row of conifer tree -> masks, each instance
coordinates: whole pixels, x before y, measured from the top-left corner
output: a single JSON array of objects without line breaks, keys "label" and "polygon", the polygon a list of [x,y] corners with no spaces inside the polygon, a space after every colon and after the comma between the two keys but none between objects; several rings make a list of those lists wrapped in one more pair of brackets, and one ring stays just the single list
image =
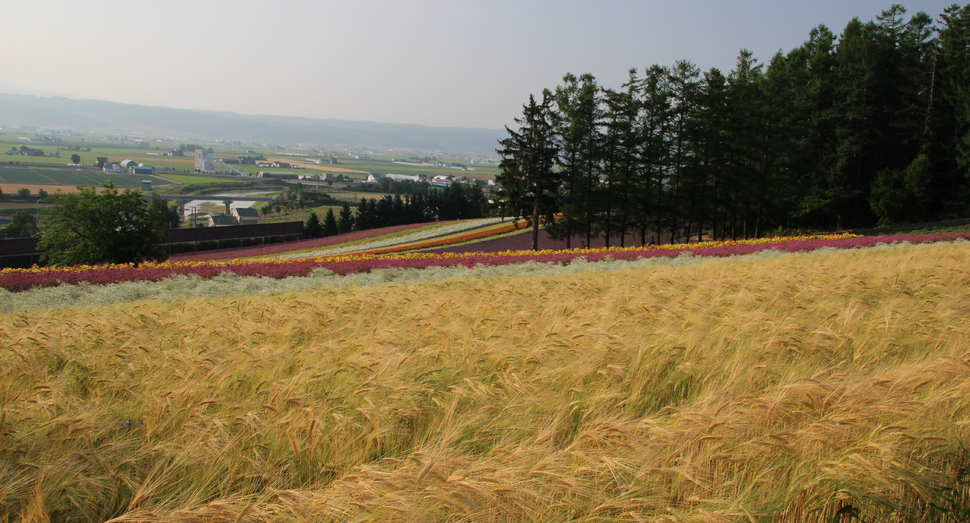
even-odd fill
[{"label": "row of conifer tree", "polygon": [[592,75],[565,75],[562,85],[530,99],[507,138],[500,142],[502,198],[506,213],[554,220],[549,233],[576,243],[603,236],[614,245],[645,243],[655,234],[658,240],[758,237],[780,229],[844,229],[968,216],[970,212],[970,6],[951,6],[936,19],[922,12],[908,17],[904,7],[895,4],[870,22],[852,19],[838,36],[822,24],[814,29],[802,46],[774,56],[766,66],[742,49],[733,72],[702,71],[690,61],[632,71],[620,89],[603,88]]},{"label": "row of conifer tree", "polygon": [[358,230],[365,230],[400,225],[424,223],[442,220],[471,219],[484,217],[487,207],[487,201],[484,193],[478,183],[466,183],[454,182],[446,188],[418,191],[413,194],[386,195],[380,198],[362,198],[354,211],[346,201],[338,214],[332,208],[328,210],[322,222],[315,213],[311,213],[304,226],[304,237],[311,238],[328,236]]}]

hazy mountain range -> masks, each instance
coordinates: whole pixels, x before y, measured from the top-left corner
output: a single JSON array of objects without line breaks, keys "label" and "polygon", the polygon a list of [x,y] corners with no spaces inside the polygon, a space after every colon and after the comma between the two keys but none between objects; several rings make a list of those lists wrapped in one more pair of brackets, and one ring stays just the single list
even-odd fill
[{"label": "hazy mountain range", "polygon": [[494,155],[498,140],[507,136],[504,130],[435,127],[412,124],[388,124],[371,122],[263,115],[244,115],[236,113],[178,109],[101,101],[0,93],[0,127],[13,128],[24,126],[71,129],[78,131],[104,132],[108,134],[129,134],[146,133],[171,136],[178,139],[213,139],[251,141],[266,143],[396,147],[447,152]]}]

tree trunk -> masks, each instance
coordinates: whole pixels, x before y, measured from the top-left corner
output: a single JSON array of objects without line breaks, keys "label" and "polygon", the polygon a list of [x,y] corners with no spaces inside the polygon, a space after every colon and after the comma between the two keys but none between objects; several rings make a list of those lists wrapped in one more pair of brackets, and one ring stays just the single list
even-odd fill
[{"label": "tree trunk", "polygon": [[539,194],[535,196],[532,214],[532,251],[538,251],[539,227],[539,205],[540,201]]}]

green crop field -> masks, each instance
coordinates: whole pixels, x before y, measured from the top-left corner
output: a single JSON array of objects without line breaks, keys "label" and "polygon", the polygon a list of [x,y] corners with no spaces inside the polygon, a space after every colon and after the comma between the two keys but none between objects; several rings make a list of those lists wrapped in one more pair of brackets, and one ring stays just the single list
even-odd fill
[{"label": "green crop field", "polygon": [[166,173],[165,178],[176,182],[180,184],[220,183],[234,181],[234,178],[199,175],[189,175],[167,174]]},{"label": "green crop field", "polygon": [[407,165],[386,161],[376,160],[340,159],[337,167],[381,174],[393,173],[400,174],[426,174],[429,179],[436,175],[451,175],[456,177],[465,176],[471,178],[494,178],[498,173],[497,165],[476,164],[467,166],[471,169],[467,171],[429,165],[425,166]]},{"label": "green crop field", "polygon": [[[350,157],[355,151],[327,148],[323,150],[258,146],[252,145],[240,146],[187,140],[193,144],[211,149],[213,157],[230,159],[256,155],[304,165],[306,174],[341,174],[360,181],[369,173],[384,174],[425,174],[429,179],[437,175],[465,176],[474,179],[491,179],[498,174],[497,164],[472,163],[473,159],[448,155],[435,157],[446,164],[461,163],[474,170],[463,170],[433,165],[405,165],[393,163],[391,159],[406,159],[410,154],[399,151],[368,151],[369,158],[361,159]],[[190,151],[183,157],[163,156],[181,144],[174,141],[151,141],[149,147],[137,147],[131,142],[120,143],[97,136],[80,137],[76,136],[64,137],[60,143],[34,142],[28,144],[13,135],[0,136],[0,164],[33,165],[67,165],[71,163],[71,155],[78,154],[82,165],[89,166],[94,164],[100,156],[116,163],[129,159],[156,168],[188,174],[194,172],[194,154]],[[24,145],[42,150],[47,154],[55,154],[59,156],[29,157],[3,154]],[[339,163],[318,165],[305,161],[310,158],[326,157],[336,153]],[[233,164],[233,168],[252,174],[267,169],[255,165]],[[158,172],[175,181],[174,175]],[[223,165],[216,161],[216,169],[224,169]],[[359,171],[347,174],[346,170]],[[52,183],[35,181],[30,183]],[[13,183],[29,183],[18,181]]]},{"label": "green crop field", "polygon": [[39,209],[48,207],[50,205],[38,205],[36,202],[32,203],[25,203],[3,202],[0,205],[0,215],[4,215],[8,216],[20,211],[26,210],[33,214],[39,212]]},{"label": "green crop field", "polygon": [[8,155],[0,155],[0,160],[4,164],[24,165],[47,164],[57,164],[67,166],[71,163],[70,155],[77,154],[82,158],[80,164],[89,167],[95,164],[97,157],[107,157],[113,163],[119,163],[125,159],[129,159],[156,168],[165,168],[177,170],[194,170],[194,160],[190,159],[159,156],[147,156],[143,150],[138,154],[126,154],[113,151],[80,152],[74,151],[61,151],[61,157],[31,157]]},{"label": "green crop field", "polygon": [[106,173],[99,171],[33,167],[27,166],[0,166],[0,183],[19,184],[86,186],[99,186],[106,182],[111,181],[118,187],[140,187],[142,180],[151,179],[156,186],[169,185],[170,183],[156,176],[136,175],[121,173]]}]

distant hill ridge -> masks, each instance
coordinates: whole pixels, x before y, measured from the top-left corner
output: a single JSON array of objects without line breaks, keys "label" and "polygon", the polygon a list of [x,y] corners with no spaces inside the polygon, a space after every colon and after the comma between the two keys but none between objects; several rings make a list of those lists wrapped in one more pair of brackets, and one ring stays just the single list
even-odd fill
[{"label": "distant hill ridge", "polygon": [[100,131],[125,134],[142,132],[170,134],[180,138],[201,138],[279,143],[301,143],[325,145],[347,145],[397,147],[459,153],[494,154],[498,140],[504,137],[504,130],[435,127],[413,124],[390,124],[371,122],[264,115],[246,115],[224,112],[177,109],[102,101],[0,93],[0,126],[7,127],[27,126],[65,128],[81,131]]}]

